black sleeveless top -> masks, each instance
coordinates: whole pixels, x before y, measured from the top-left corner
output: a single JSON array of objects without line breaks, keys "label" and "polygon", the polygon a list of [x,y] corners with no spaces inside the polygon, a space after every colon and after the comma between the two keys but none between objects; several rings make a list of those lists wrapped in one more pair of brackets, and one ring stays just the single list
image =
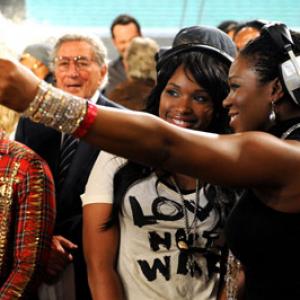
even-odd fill
[{"label": "black sleeveless top", "polygon": [[[225,230],[228,244],[234,255],[240,260],[244,267],[246,276],[245,287],[245,299],[250,300],[295,300],[300,299],[300,213],[285,213],[277,211],[267,206],[262,202],[248,189],[233,210],[228,219]],[[271,133],[279,137],[292,126],[300,122],[300,118],[285,122],[271,129]],[[294,128],[293,132],[286,138],[291,139],[300,140],[300,128]]]}]

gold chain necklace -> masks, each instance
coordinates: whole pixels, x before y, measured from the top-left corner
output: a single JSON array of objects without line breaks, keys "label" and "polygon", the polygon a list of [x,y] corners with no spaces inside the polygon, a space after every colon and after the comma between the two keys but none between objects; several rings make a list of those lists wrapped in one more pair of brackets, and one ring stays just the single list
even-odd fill
[{"label": "gold chain necklace", "polygon": [[[184,232],[185,230],[185,236],[180,236],[177,242],[177,246],[180,251],[186,251],[190,250],[190,247],[194,247],[195,245],[196,233],[197,217],[197,213],[199,205],[200,199],[200,186],[199,179],[196,179],[196,191],[194,211],[193,215],[193,219],[191,223],[191,225],[189,225],[187,209],[186,210],[185,200],[181,191],[174,177],[172,176],[171,175],[170,179],[180,197],[181,203],[182,201],[183,210],[185,225]],[[192,241],[191,245],[189,245],[188,239],[191,232],[193,230]]]}]

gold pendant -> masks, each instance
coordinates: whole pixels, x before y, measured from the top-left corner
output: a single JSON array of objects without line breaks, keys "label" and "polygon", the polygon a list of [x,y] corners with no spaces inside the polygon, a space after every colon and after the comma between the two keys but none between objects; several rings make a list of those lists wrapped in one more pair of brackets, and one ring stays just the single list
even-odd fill
[{"label": "gold pendant", "polygon": [[189,249],[189,247],[186,241],[181,240],[177,242],[177,247],[178,245],[179,250],[184,251],[190,250]]}]

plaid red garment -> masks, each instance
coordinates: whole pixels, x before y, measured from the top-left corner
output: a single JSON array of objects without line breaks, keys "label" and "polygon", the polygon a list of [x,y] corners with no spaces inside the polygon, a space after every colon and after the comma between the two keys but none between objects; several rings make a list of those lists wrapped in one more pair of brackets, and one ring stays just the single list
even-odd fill
[{"label": "plaid red garment", "polygon": [[52,234],[54,225],[55,213],[54,185],[52,176],[48,167],[44,161],[37,155],[26,147],[16,142],[4,140],[0,131],[0,300],[27,299],[31,299],[30,295],[33,293],[42,277],[44,268],[46,264],[49,254]]}]

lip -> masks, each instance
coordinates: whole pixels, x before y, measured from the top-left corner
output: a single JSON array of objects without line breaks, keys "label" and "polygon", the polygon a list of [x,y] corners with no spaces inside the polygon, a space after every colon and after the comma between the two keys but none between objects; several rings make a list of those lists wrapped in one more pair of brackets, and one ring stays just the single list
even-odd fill
[{"label": "lip", "polygon": [[167,120],[170,123],[183,128],[193,128],[195,123],[196,123],[196,120],[194,119],[182,117],[168,117]]},{"label": "lip", "polygon": [[238,113],[238,111],[230,110],[229,109],[228,114],[230,117],[234,115],[237,115]]},{"label": "lip", "polygon": [[228,113],[230,120],[229,124],[231,127],[237,118],[239,114],[238,112],[230,112]]},{"label": "lip", "polygon": [[82,87],[82,85],[80,84],[67,84],[69,85],[65,85],[65,89],[71,90],[76,89],[81,89]]},{"label": "lip", "polygon": [[80,83],[74,83],[76,82],[72,83],[65,84],[66,87],[80,87],[83,85]]}]

